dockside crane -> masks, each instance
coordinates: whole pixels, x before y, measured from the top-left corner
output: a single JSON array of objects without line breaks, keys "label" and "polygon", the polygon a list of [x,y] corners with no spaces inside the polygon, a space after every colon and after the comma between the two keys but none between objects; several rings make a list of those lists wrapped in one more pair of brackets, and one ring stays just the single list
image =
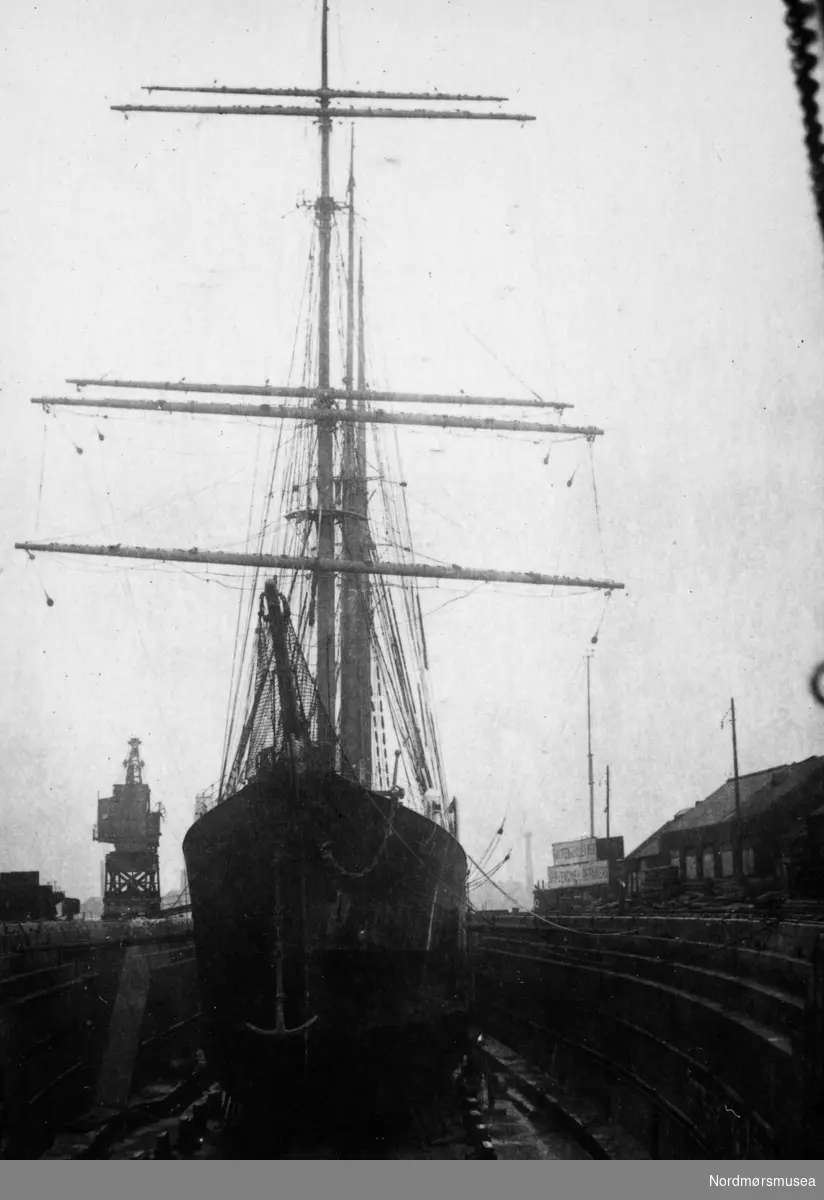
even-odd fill
[{"label": "dockside crane", "polygon": [[98,799],[98,819],[93,831],[93,840],[114,845],[115,849],[106,855],[104,881],[103,920],[159,916],[161,909],[159,869],[159,844],[162,807],[152,809],[150,788],[143,780],[144,763],[139,755],[140,739],[130,738],[128,756],[124,761],[125,783],[113,785],[113,796]]}]

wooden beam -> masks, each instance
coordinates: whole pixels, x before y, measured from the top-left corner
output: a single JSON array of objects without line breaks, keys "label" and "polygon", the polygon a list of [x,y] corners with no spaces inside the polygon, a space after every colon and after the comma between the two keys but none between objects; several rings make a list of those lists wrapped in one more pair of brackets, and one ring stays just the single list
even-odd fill
[{"label": "wooden beam", "polygon": [[536,572],[518,572],[411,563],[373,562],[278,555],[202,551],[196,548],[190,550],[132,547],[121,545],[94,545],[22,542],[14,546],[29,553],[42,552],[136,559],[164,562],[179,562],[278,570],[303,570],[315,573],[329,572],[345,574],[465,580],[469,581],[583,588],[612,591],[623,589],[624,585],[611,580],[540,574]]},{"label": "wooden beam", "polygon": [[494,397],[460,394],[443,394],[379,391],[363,389],[350,391],[338,388],[322,389],[315,387],[197,383],[185,381],[147,381],[71,378],[65,381],[80,388],[91,387],[103,387],[180,392],[301,398],[360,400],[373,403],[410,403],[426,405],[462,405],[471,406],[568,409],[575,406],[565,402],[545,400],[539,397],[520,399],[516,397]]},{"label": "wooden beam", "polygon": [[407,413],[391,413],[381,410],[341,410],[317,406],[305,408],[301,407],[243,404],[213,404],[194,401],[144,400],[113,398],[91,400],[84,397],[41,397],[30,402],[47,408],[64,406],[102,409],[133,410],[188,413],[194,415],[251,417],[270,419],[289,419],[318,422],[321,426],[331,423],[381,424],[494,431],[554,433],[592,438],[603,435],[603,429],[587,426],[570,426],[537,422],[466,416],[435,415]]},{"label": "wooden beam", "polygon": [[289,96],[323,99],[338,99],[343,98],[362,99],[440,101],[504,103],[508,97],[432,92],[419,93],[411,92],[369,91],[328,88],[285,88],[277,89],[250,87],[234,87],[222,86],[200,87],[150,85],[142,88],[145,92],[192,93],[239,95]]},{"label": "wooden beam", "polygon": [[323,110],[299,106],[207,106],[117,105],[111,109],[126,114],[140,112],[209,115],[303,116],[318,118],[322,116],[334,119],[368,118],[401,119],[484,120],[511,121],[523,122],[536,120],[533,115],[496,112],[475,112],[464,110],[431,111],[411,109],[407,110],[375,108],[330,108]]}]

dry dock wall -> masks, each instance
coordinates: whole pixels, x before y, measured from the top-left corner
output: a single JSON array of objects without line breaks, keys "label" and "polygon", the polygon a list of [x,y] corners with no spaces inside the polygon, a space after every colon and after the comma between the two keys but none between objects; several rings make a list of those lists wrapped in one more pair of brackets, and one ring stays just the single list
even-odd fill
[{"label": "dry dock wall", "polygon": [[89,1110],[118,1111],[125,1106],[133,1090],[155,1076],[158,1065],[177,1054],[192,1052],[196,1043],[198,1005],[193,943],[189,921],[170,919],[150,922],[50,922],[0,925],[0,1134],[3,1158],[33,1158],[45,1152],[56,1134]]},{"label": "dry dock wall", "polygon": [[482,1022],[493,1035],[542,1066],[561,1090],[600,1106],[602,1119],[616,1121],[657,1158],[782,1158],[809,1153],[822,1140],[822,986],[821,925],[787,924],[775,920],[645,917],[563,917],[550,924],[526,915],[483,918],[477,914],[472,925],[476,1001]]}]

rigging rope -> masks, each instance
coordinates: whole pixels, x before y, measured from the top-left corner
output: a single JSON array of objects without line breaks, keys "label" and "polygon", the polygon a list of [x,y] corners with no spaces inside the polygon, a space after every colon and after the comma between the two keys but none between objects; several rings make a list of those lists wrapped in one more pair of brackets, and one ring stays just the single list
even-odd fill
[{"label": "rigging rope", "polygon": [[47,417],[44,412],[43,438],[38,493],[35,523],[35,529],[39,532],[39,525],[41,501],[43,488],[48,424]]},{"label": "rigging rope", "polygon": [[598,495],[595,472],[593,445],[591,439],[588,443],[591,474],[599,544],[604,569],[608,572],[607,564],[603,546],[600,509]]},{"label": "rigging rope", "polygon": [[[248,595],[244,604],[242,587],[238,606],[230,692],[230,705],[227,713],[221,771],[220,794],[224,792],[241,703],[241,697],[245,697],[244,712],[253,706],[256,687],[255,653],[250,644],[250,635],[260,575],[259,567],[247,579],[249,583]],[[263,551],[266,534],[271,528],[270,516],[279,461],[284,444],[293,443],[293,452],[282,490],[282,511],[286,511],[291,489],[294,484],[294,465],[304,456],[301,452],[302,444],[305,454],[305,427],[299,427],[293,437],[285,440],[282,424],[270,459],[264,504],[256,540],[257,552]],[[314,225],[310,234],[308,257],[298,308],[298,314],[286,382],[292,381],[300,329],[303,322],[307,325],[303,370],[304,384],[311,369],[312,305],[315,291],[316,231]],[[250,543],[255,489],[253,485],[246,543]],[[240,627],[244,606],[247,612],[242,636]],[[294,586],[294,579],[288,593],[290,601]],[[281,528],[283,522],[275,522],[274,530]],[[246,724],[239,735],[242,742]],[[287,528],[287,542],[292,533]]]}]

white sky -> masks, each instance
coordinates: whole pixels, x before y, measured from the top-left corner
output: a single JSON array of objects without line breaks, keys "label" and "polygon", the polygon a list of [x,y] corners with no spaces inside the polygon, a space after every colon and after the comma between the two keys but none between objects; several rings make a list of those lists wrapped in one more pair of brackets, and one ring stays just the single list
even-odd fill
[{"label": "white sky", "polygon": [[[451,790],[460,798],[466,848],[477,856],[508,809],[502,854],[530,827],[539,878],[555,842],[588,831],[584,655],[600,622],[592,672],[598,810],[607,762],[613,775],[613,826],[630,848],[677,809],[700,799],[731,773],[730,733],[719,722],[735,695],[743,773],[822,752],[822,723],[806,685],[824,644],[824,607],[813,569],[821,554],[820,392],[824,354],[824,277],[780,3],[610,0],[339,1],[331,9],[331,85],[502,94],[537,123],[361,122],[357,134],[358,205],[365,242],[372,385],[397,389],[529,394],[516,380],[575,405],[568,420],[606,428],[594,451],[600,539],[586,443],[548,448],[547,439],[400,431],[418,551],[448,563],[611,576],[628,586],[611,600],[508,588],[467,589],[451,582],[424,593],[432,677]],[[41,555],[31,564],[12,542],[75,535],[77,541],[243,548],[253,463],[263,464],[272,429],[152,415],[44,418],[29,397],[68,394],[66,376],[277,382],[287,376],[310,223],[295,201],[316,194],[317,131],[305,120],[116,115],[109,104],[145,101],[145,83],[314,86],[318,81],[319,0],[40,0],[6,0],[0,15],[0,182],[2,439],[0,869],[38,869],[82,897],[97,891],[102,848],[91,841],[96,799],[120,779],[129,736],[140,735],[154,796],[169,812],[161,845],[163,890],[176,886],[195,793],[219,774],[238,593],[201,571]],[[333,183],[343,196],[348,130],[337,126]]]}]

